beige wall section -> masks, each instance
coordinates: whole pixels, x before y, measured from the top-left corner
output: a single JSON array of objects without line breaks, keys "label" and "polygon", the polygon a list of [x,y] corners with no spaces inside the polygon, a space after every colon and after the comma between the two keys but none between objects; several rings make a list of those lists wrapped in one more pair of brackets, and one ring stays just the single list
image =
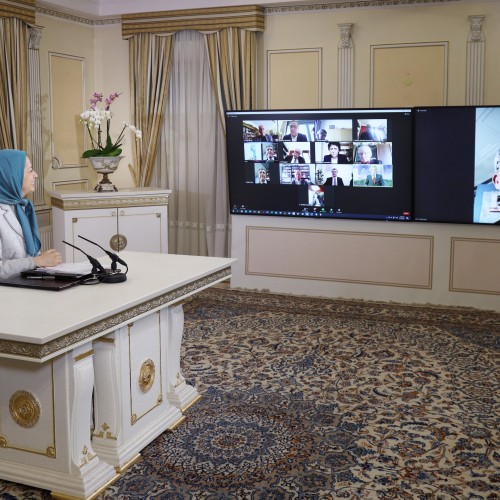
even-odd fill
[{"label": "beige wall section", "polygon": [[309,49],[305,50],[283,51],[268,51],[268,81],[269,109],[312,108],[321,108],[321,49]]},{"label": "beige wall section", "polygon": [[245,273],[256,275],[368,284],[417,288],[432,288],[432,269],[433,237],[421,236],[343,231],[309,230],[257,227],[247,227]]},{"label": "beige wall section", "polygon": [[450,290],[483,293],[500,295],[500,268],[499,264],[500,248],[500,240],[472,239],[453,238],[451,243],[452,261],[452,265],[450,277]]},{"label": "beige wall section", "polygon": [[[100,91],[106,96],[113,92],[122,92],[120,98],[113,103],[112,138],[116,138],[125,122],[130,123],[130,97],[129,78],[128,43],[121,38],[121,24],[101,25],[86,24],[52,16],[37,14],[37,24],[43,27],[40,48],[40,75],[41,83],[45,185],[46,191],[57,189],[76,189],[80,186],[89,186],[93,188],[100,179],[86,161],[80,160],[83,167],[60,168],[52,169],[52,155],[61,156],[62,167],[65,167],[67,155],[71,152],[71,160],[67,162],[72,164],[75,156],[83,152],[82,138],[85,133],[82,125],[77,123],[75,112],[80,113],[89,106],[89,99],[94,91]],[[110,176],[111,180],[119,188],[133,187],[133,181],[127,164],[132,163],[131,142],[134,136],[126,133],[123,143],[123,158],[117,171]],[[80,82],[73,82],[64,72],[78,60],[84,69]],[[59,54],[58,65],[57,74],[51,69],[50,54]],[[73,72],[71,78],[76,74],[76,67]],[[68,106],[76,108],[68,111]],[[62,155],[59,149],[63,145]]]},{"label": "beige wall section", "polygon": [[[484,15],[483,30],[486,40],[485,63],[485,104],[498,104],[500,93],[500,66],[497,62],[496,47],[500,47],[500,1],[428,6],[362,9],[334,9],[320,12],[300,11],[267,14],[266,19],[266,31],[259,38],[259,107],[267,108],[267,73],[265,53],[270,50],[289,50],[309,48],[322,48],[322,108],[337,107],[337,69],[340,34],[338,24],[353,23],[352,36],[354,48],[354,107],[369,106],[370,90],[370,46],[375,45],[400,44],[445,41],[449,43],[448,72],[448,105],[464,105],[465,101],[467,39],[470,31],[469,15]],[[286,87],[283,92],[291,91],[291,87]]]},{"label": "beige wall section", "polygon": [[84,100],[85,100],[84,91],[85,59],[49,52],[50,87],[49,92],[51,108],[52,126],[52,149],[53,155],[57,156],[63,165],[74,166],[85,165],[85,160],[81,159],[81,153],[84,149],[85,141],[84,129],[78,122]]},{"label": "beige wall section", "polygon": [[[337,297],[379,301],[473,307],[500,312],[500,302],[496,293],[491,291],[492,283],[498,288],[498,264],[489,274],[488,270],[494,255],[498,261],[498,239],[493,244],[479,240],[492,240],[492,226],[472,225],[391,222],[352,220],[338,220],[233,215],[232,220],[232,240],[231,257],[238,259],[232,268],[231,286],[238,288],[268,290],[272,292],[327,297]],[[393,267],[402,272],[401,277],[390,278],[391,269],[387,259],[382,259],[388,271],[387,278],[378,270],[379,282],[369,282],[361,283],[348,280],[363,274],[365,263],[371,260],[370,254],[394,258]],[[473,268],[479,271],[474,280],[467,273],[466,258],[451,258],[452,238],[464,239],[465,245],[472,244],[475,261]],[[270,234],[275,233],[273,242],[268,244],[248,236],[249,228],[262,228]],[[280,235],[301,233],[296,249],[286,248],[280,241]],[[458,272],[455,277],[466,278],[466,290],[450,290],[450,275]],[[304,260],[307,266],[314,266],[316,275],[314,279],[299,276]],[[346,248],[354,244],[357,260],[351,256],[345,257]],[[430,287],[412,287],[409,281],[416,280],[421,284],[431,283]],[[276,269],[266,268],[268,259],[278,260]],[[359,234],[364,243],[362,248],[355,248],[355,239]],[[329,279],[336,272],[342,272],[342,280]],[[252,252],[257,243],[256,255],[247,255],[249,244]],[[282,271],[285,267],[289,274],[278,276],[275,269]],[[418,265],[422,265],[422,276],[416,279]],[[318,269],[324,269],[324,279],[318,275]],[[319,241],[316,237],[319,233],[327,239]],[[484,253],[486,257],[483,265],[480,256]],[[399,280],[400,286],[389,282]],[[344,266],[330,263],[340,261]],[[387,245],[382,243],[387,234]],[[489,250],[481,245],[492,245]],[[490,290],[487,294],[478,290]],[[330,235],[335,236],[329,243]],[[301,253],[296,253],[300,245]]]},{"label": "beige wall section", "polygon": [[[129,78],[129,50],[128,41],[121,39],[121,23],[112,25],[96,26],[94,32],[95,77],[95,91],[102,91],[106,96],[113,92],[123,93],[112,105],[112,109],[114,116],[112,122],[112,137],[116,138],[122,127],[124,122],[131,123],[131,98]],[[131,144],[135,137],[129,130],[125,134],[122,146],[122,155],[126,157],[121,161],[117,170],[110,178],[118,188],[135,187],[128,166],[133,161]],[[90,94],[94,89],[89,89]]]},{"label": "beige wall section", "polygon": [[391,106],[410,107],[422,105],[442,106],[447,104],[447,57],[448,47],[446,41],[441,43],[419,44],[382,45],[372,46],[371,69],[371,90],[370,106],[375,107],[386,107]]},{"label": "beige wall section", "polygon": [[[83,112],[82,91],[84,96],[93,85],[94,77],[94,68],[93,27],[83,24],[69,21],[51,16],[37,14],[36,23],[43,27],[40,45],[40,74],[42,125],[43,159],[46,192],[54,189],[57,184],[78,184],[87,182],[94,186],[97,181],[97,174],[88,166],[53,169],[52,164],[52,158],[54,154],[58,155],[61,153],[55,149],[55,145],[64,144],[63,162],[68,150],[76,156],[78,147],[78,140],[76,136],[78,127],[75,111],[78,105]],[[80,84],[74,90],[62,71],[53,74],[51,60],[53,54],[60,54],[63,68],[65,64],[62,57],[72,58],[85,68]],[[64,89],[64,99],[70,101],[73,93],[74,107],[70,109],[71,118],[66,117],[68,112],[58,100],[60,89]],[[61,131],[63,124],[72,123],[71,131]],[[56,128],[52,127],[53,122],[59,124]],[[48,204],[50,199],[47,195],[45,200]],[[52,111],[58,114],[52,117]]]}]

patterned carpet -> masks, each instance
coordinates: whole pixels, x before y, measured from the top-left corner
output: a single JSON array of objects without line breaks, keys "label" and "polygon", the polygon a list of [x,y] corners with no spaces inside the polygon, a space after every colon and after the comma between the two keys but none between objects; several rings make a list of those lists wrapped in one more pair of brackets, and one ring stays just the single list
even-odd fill
[{"label": "patterned carpet", "polygon": [[[213,288],[198,295],[185,306],[186,322],[183,349],[183,374],[204,396],[188,413],[186,422],[172,433],[164,433],[143,451],[141,460],[100,498],[107,499],[324,499],[329,498],[500,499],[499,394],[500,313],[463,308],[446,308],[310,298]],[[0,498],[47,499],[49,493],[0,481]]]}]

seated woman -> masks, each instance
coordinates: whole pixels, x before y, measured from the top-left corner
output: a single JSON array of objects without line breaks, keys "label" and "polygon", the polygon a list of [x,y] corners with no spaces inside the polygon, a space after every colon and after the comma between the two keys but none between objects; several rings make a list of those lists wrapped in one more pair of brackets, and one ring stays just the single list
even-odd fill
[{"label": "seated woman", "polygon": [[62,262],[61,254],[53,249],[40,253],[40,240],[35,212],[33,205],[25,196],[35,190],[35,181],[38,176],[34,170],[25,152],[17,150],[0,150],[0,278],[6,278],[37,267],[54,267]]}]

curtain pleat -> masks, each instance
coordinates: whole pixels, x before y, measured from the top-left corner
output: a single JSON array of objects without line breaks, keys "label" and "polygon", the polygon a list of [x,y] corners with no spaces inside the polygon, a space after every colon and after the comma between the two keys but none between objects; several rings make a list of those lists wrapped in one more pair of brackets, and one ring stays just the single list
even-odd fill
[{"label": "curtain pleat", "polygon": [[133,123],[142,133],[142,140],[134,143],[134,166],[131,170],[136,186],[149,186],[151,180],[160,133],[163,122],[163,117],[170,79],[174,39],[173,36],[161,36],[142,33],[129,38],[129,48],[132,100],[131,106]]},{"label": "curtain pleat", "polygon": [[[229,254],[230,231],[225,136],[225,110],[254,109],[256,101],[256,32],[230,27],[219,31],[202,34],[188,29],[175,34],[175,48],[173,40],[146,34],[135,35],[130,42],[130,57],[135,125],[143,131],[142,145],[135,158],[134,174],[137,186],[149,186],[154,171],[154,184],[171,189],[173,193],[169,211],[169,252],[196,255],[225,256]],[[164,121],[160,140],[158,136],[159,120]],[[148,113],[154,113],[154,119],[148,119]],[[170,88],[165,82],[165,78],[170,78]],[[160,40],[167,45],[160,47]],[[199,52],[199,43],[204,51]],[[172,59],[175,66],[171,71]],[[158,69],[152,68],[155,63]]]},{"label": "curtain pleat", "polygon": [[29,33],[27,24],[17,18],[2,18],[0,22],[0,72],[1,76],[0,81],[0,149],[18,149],[25,150],[27,145],[28,129],[28,41]]},{"label": "curtain pleat", "polygon": [[169,253],[217,256],[226,256],[228,252],[228,210],[225,142],[209,68],[209,63],[203,35],[192,30],[176,33],[172,74],[161,144],[158,154],[158,167],[167,174],[165,184],[174,192],[169,205]]},{"label": "curtain pleat", "polygon": [[205,35],[210,64],[211,75],[214,83],[214,89],[219,93],[218,98],[221,107],[220,112],[223,118],[225,110],[254,109],[256,101],[256,32],[234,28],[227,28],[218,32]]}]

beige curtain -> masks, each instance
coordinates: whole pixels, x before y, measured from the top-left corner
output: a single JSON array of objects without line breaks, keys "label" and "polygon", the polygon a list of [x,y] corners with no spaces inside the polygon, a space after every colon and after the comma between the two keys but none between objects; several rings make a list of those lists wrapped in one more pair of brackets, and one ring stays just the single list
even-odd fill
[{"label": "beige curtain", "polygon": [[26,23],[16,18],[2,18],[0,22],[0,143],[0,149],[17,149],[26,150],[27,145],[28,117],[27,109],[28,105],[28,47],[29,31]]},{"label": "beige curtain", "polygon": [[217,32],[205,35],[210,64],[211,73],[214,89],[216,90],[222,124],[225,130],[224,110],[254,109],[256,104],[256,32],[237,28],[227,28]]},{"label": "beige curtain", "polygon": [[174,37],[144,33],[139,33],[129,39],[129,50],[132,99],[132,120],[134,125],[142,131],[142,140],[134,143],[134,165],[131,170],[136,186],[149,186],[153,169],[160,134],[170,78]]}]

